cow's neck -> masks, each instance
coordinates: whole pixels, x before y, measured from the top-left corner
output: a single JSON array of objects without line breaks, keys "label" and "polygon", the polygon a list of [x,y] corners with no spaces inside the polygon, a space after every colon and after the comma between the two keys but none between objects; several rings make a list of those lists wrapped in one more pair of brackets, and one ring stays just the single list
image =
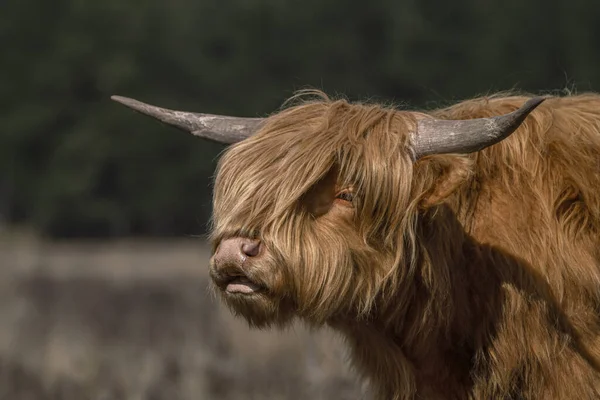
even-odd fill
[{"label": "cow's neck", "polygon": [[[345,335],[352,347],[356,366],[371,379],[377,381],[374,386],[383,388],[382,398],[391,398],[398,393],[411,393],[405,389],[411,387],[425,398],[445,398],[450,392],[462,398],[471,387],[470,374],[474,372],[472,363],[475,348],[480,344],[491,325],[497,297],[490,292],[490,288],[499,286],[497,276],[493,268],[495,254],[492,249],[478,244],[462,231],[462,226],[449,209],[438,210],[435,217],[425,218],[421,227],[422,251],[433,264],[430,268],[442,268],[439,272],[447,281],[448,296],[444,298],[432,292],[424,282],[427,277],[417,276],[413,282],[406,283],[410,288],[399,288],[398,299],[403,298],[407,290],[411,293],[412,306],[407,313],[399,315],[395,312],[393,299],[387,299],[379,308],[383,312],[371,321],[338,323],[335,327]],[[437,224],[436,218],[444,218],[444,224]],[[423,264],[421,270],[425,273],[427,266]],[[478,325],[473,327],[473,321],[478,321]],[[382,374],[375,371],[387,371]]]}]

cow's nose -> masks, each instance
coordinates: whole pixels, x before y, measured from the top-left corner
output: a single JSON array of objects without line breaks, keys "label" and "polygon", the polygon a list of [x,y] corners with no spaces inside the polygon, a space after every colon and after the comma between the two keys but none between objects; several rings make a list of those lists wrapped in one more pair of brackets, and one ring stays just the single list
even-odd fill
[{"label": "cow's nose", "polygon": [[240,237],[233,237],[235,238],[224,239],[219,245],[215,254],[215,260],[219,263],[225,263],[229,262],[237,264],[241,264],[249,257],[254,257],[258,256],[260,252],[261,242],[258,240]]},{"label": "cow's nose", "polygon": [[258,240],[251,240],[247,239],[242,245],[241,249],[244,254],[249,257],[254,257],[258,255],[260,250],[260,241]]}]

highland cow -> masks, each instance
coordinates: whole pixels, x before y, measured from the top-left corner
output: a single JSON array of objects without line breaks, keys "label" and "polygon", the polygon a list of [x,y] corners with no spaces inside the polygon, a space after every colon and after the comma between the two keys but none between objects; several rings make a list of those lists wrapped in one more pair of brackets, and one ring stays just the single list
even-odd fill
[{"label": "highland cow", "polygon": [[290,105],[266,119],[232,118],[167,110],[115,96],[115,100],[200,136],[232,144],[220,159],[215,182],[210,273],[217,291],[230,309],[256,327],[284,326],[297,317],[313,326],[330,325],[348,341],[354,366],[370,383],[379,399],[600,399],[600,96],[592,94],[539,98],[514,95],[499,95],[465,101],[448,108],[427,112],[404,111],[375,104],[352,104],[317,93],[309,99],[300,96]]}]

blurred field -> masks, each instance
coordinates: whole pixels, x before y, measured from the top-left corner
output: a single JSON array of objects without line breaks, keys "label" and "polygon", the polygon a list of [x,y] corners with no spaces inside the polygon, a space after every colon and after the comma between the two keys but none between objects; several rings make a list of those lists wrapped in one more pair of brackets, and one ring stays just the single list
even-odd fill
[{"label": "blurred field", "polygon": [[208,250],[201,240],[97,242],[72,242],[50,243],[24,237],[1,237],[0,243],[0,399],[22,400],[79,400],[146,399],[150,400],[205,399],[363,399],[366,393],[346,366],[343,345],[330,331],[309,332],[299,325],[285,332],[250,330],[243,321],[234,319],[209,292],[207,282]]}]

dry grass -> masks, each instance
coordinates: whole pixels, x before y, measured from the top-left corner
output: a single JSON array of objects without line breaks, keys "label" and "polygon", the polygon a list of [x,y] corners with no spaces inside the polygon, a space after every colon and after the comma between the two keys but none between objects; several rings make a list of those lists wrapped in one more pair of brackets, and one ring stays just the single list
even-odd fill
[{"label": "dry grass", "polygon": [[208,291],[206,266],[209,252],[200,240],[55,243],[40,242],[30,238],[2,238],[0,245],[0,399],[114,400],[241,399],[343,399],[366,398],[365,392],[346,366],[342,343],[328,331],[310,333],[298,325],[286,332],[250,330],[243,321],[234,319]]}]

